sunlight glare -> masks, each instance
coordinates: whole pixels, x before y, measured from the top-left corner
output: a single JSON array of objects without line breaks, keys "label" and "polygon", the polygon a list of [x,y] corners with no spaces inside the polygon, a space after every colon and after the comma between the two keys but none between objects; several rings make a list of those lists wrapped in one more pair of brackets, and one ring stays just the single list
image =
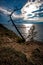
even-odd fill
[{"label": "sunlight glare", "polygon": [[26,28],[25,32],[27,32],[28,34],[28,32],[32,26],[34,24],[24,24]]}]

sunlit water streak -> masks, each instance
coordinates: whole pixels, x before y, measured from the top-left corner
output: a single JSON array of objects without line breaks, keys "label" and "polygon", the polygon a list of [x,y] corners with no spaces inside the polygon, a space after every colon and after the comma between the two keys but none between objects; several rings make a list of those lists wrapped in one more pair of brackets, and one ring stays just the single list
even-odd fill
[{"label": "sunlit water streak", "polygon": [[[35,26],[35,31],[36,29],[37,33],[35,40],[42,41],[43,43],[43,24],[34,24]],[[26,39],[29,33],[28,31],[30,28],[19,28],[20,32],[25,34],[22,34]],[[3,25],[14,32],[19,36],[19,35],[14,26],[10,25],[11,26],[7,25]],[[23,27],[24,25],[19,26],[21,27],[22,26]],[[29,25],[31,25],[30,23]],[[27,24],[26,26],[28,26]],[[27,38],[27,40],[28,40],[28,39]],[[32,24],[32,25],[33,25],[33,24]]]}]

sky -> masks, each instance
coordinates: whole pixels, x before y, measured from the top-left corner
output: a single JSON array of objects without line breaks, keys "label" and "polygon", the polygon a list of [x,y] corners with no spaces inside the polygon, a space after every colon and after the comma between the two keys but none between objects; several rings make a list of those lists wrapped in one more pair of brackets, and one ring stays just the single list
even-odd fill
[{"label": "sky", "polygon": [[[19,22],[17,23],[18,24],[18,23],[37,23],[37,22],[43,22],[43,2],[41,3],[41,5],[39,3],[37,7],[38,7],[38,9],[36,8],[35,4],[30,5],[30,7],[28,6],[28,7],[26,7],[29,3],[28,0],[0,0],[0,23],[3,23],[4,24],[5,23],[5,24],[8,23],[6,22],[7,21],[9,20],[9,16],[8,16],[17,7],[19,9],[19,8],[22,8],[20,10],[18,10],[16,12],[15,11],[12,18],[13,18],[13,20],[16,20],[16,22]],[[24,13],[24,10],[26,13]],[[37,15],[37,12],[38,12],[38,15]],[[40,7],[42,8],[40,9]],[[31,1],[29,0],[29,1]],[[33,1],[34,2],[34,0]],[[25,5],[27,5],[25,6]],[[36,19],[36,18],[38,18]],[[41,0],[42,1],[42,0]],[[33,5],[33,6],[32,6]],[[33,8],[34,8],[34,9]],[[33,13],[32,12],[33,12]],[[24,13],[24,14],[23,13]],[[40,14],[41,13],[41,14]],[[29,21],[29,22],[28,22]]]},{"label": "sky", "polygon": [[[5,24],[8,22],[5,22],[9,20],[9,18],[5,13],[9,12],[10,11],[11,12],[16,8],[14,7],[21,8],[26,4],[27,0],[0,0],[0,23]],[[21,9],[18,11],[16,11],[16,14],[21,14]],[[4,12],[3,14],[3,10],[6,10],[8,12]],[[20,21],[23,19],[19,19],[17,21],[21,20]],[[15,19],[16,21],[16,18]]]}]

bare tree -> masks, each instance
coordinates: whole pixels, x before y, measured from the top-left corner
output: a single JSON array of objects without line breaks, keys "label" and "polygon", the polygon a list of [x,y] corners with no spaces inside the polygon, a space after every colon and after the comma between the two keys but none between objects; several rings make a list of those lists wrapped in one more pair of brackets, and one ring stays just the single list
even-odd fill
[{"label": "bare tree", "polygon": [[16,25],[12,18],[12,14],[16,11],[21,9],[22,8],[17,8],[17,7],[11,12],[10,16],[9,14],[10,20],[8,22],[10,22],[11,21],[13,25],[17,31],[19,35],[20,35],[24,42],[25,40],[25,38],[24,38],[19,30]]},{"label": "bare tree", "polygon": [[36,38],[37,31],[35,31],[35,26],[34,25],[30,28],[29,33],[29,34],[27,38],[31,39],[30,40],[30,41],[34,41],[35,36]]}]

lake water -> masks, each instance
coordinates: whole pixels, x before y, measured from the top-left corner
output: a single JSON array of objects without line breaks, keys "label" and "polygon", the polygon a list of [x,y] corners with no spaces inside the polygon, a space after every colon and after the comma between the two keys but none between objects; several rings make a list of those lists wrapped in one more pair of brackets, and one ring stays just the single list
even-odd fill
[{"label": "lake water", "polygon": [[[26,24],[18,24],[17,26],[19,30],[25,39],[26,39],[29,33],[30,32],[28,32],[30,27],[32,26],[30,25],[35,25],[35,30],[36,28],[37,34],[35,40],[42,41],[43,43],[43,24],[27,24],[27,27]],[[14,26],[10,25],[11,26],[7,25],[3,25],[14,32],[19,36],[20,36]]]}]

